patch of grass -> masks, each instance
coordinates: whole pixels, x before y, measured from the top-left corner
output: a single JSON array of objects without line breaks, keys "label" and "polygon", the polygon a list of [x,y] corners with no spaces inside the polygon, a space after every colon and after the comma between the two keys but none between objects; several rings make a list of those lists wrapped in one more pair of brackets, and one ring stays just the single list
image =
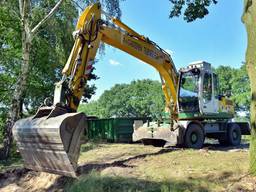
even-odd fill
[{"label": "patch of grass", "polygon": [[85,166],[86,170],[77,181],[70,183],[67,191],[75,192],[84,191],[106,191],[113,192],[118,191],[137,192],[160,191],[158,192],[173,191],[226,191],[227,188],[241,188],[247,190],[248,186],[253,187],[244,181],[240,181],[239,178],[248,173],[249,165],[248,150],[236,150],[226,151],[216,148],[212,150],[207,148],[200,150],[165,148],[158,148],[134,144],[100,144],[99,147],[92,148],[91,150],[81,153],[80,160],[80,165]]},{"label": "patch of grass", "polygon": [[105,143],[97,144],[90,143],[88,144],[82,145],[81,150],[82,148],[81,153],[79,159],[79,163],[81,164],[96,163],[102,163],[111,162],[131,157],[138,155],[151,153],[156,152],[160,149],[158,148],[150,147],[142,146],[144,145],[130,144],[117,144]]},{"label": "patch of grass", "polygon": [[0,160],[0,172],[10,169],[14,168],[21,167],[23,166],[23,162],[21,157],[19,153],[17,153],[17,149],[16,145],[13,145],[13,147],[11,149],[10,157],[6,160]]},{"label": "patch of grass", "polygon": [[242,142],[246,143],[250,143],[251,139],[251,135],[242,135]]},{"label": "patch of grass", "polygon": [[85,144],[81,145],[81,153],[83,153],[93,149],[101,147],[100,146],[100,142],[94,141],[95,142],[92,142],[92,141]]},{"label": "patch of grass", "polygon": [[144,178],[150,179],[155,181],[170,180],[176,179],[184,181],[189,181],[196,185],[205,187],[209,189],[209,191],[221,191],[225,189],[229,184],[242,175],[247,173],[249,161],[248,160],[248,152],[228,152],[199,150],[182,150],[171,153],[162,154],[158,156],[153,156],[145,158],[145,163],[138,165],[139,172],[144,174]]},{"label": "patch of grass", "polygon": [[21,167],[23,166],[23,162],[20,156],[15,156],[17,157],[12,157],[7,160],[1,160],[0,163],[0,172],[7,171],[5,170],[16,168]]},{"label": "patch of grass", "polygon": [[66,191],[79,192],[136,192],[164,192],[188,191],[199,192],[206,192],[209,190],[204,186],[199,186],[196,182],[186,181],[180,181],[176,180],[170,181],[164,181],[158,182],[145,180],[134,178],[106,176],[102,176],[97,172],[94,171],[88,175],[82,177],[77,181],[70,186],[66,188]]}]

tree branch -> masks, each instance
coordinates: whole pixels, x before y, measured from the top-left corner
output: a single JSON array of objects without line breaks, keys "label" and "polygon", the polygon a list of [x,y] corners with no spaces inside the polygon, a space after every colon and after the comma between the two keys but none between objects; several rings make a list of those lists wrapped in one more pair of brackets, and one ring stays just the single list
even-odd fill
[{"label": "tree branch", "polygon": [[44,23],[55,13],[61,4],[64,0],[59,0],[56,4],[46,16],[33,28],[31,32],[32,33],[32,37]]},{"label": "tree branch", "polygon": [[23,18],[23,1],[21,0],[19,0],[19,6],[21,18]]},{"label": "tree branch", "polygon": [[83,8],[79,5],[79,3],[74,0],[70,0],[74,3],[75,3],[75,4],[79,9],[80,7],[81,12],[82,11],[85,9]]}]

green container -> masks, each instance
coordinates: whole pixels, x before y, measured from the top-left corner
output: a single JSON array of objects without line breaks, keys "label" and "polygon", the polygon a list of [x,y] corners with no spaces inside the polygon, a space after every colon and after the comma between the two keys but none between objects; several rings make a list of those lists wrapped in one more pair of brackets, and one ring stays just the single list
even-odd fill
[{"label": "green container", "polygon": [[88,138],[94,140],[101,140],[110,142],[123,143],[132,143],[133,126],[134,120],[142,120],[145,122],[148,120],[145,118],[117,118],[101,119],[97,119],[93,118],[88,120]]}]

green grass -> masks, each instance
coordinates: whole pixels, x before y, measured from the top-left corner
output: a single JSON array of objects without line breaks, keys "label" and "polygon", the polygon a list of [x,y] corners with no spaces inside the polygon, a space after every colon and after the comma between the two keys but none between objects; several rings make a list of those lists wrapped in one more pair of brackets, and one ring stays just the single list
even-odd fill
[{"label": "green grass", "polygon": [[242,135],[242,142],[250,143],[251,139],[251,135]]},{"label": "green grass", "polygon": [[18,168],[23,167],[23,162],[19,153],[17,153],[17,149],[16,146],[14,147],[12,147],[11,152],[11,157],[9,159],[5,160],[0,160],[0,172],[3,172],[10,169]]},{"label": "green grass", "polygon": [[23,167],[23,163],[21,157],[12,157],[7,160],[1,160],[0,163],[0,172],[6,171],[7,170],[16,168]]},{"label": "green grass", "polygon": [[248,150],[234,151],[195,150],[190,150],[176,149],[178,150],[157,148],[148,146],[123,144],[98,144],[96,148],[94,144],[88,144],[84,147],[92,150],[82,152],[79,160],[80,165],[84,165],[85,169],[84,173],[78,179],[71,182],[65,187],[66,191],[71,191],[78,192],[82,191],[95,192],[93,191],[101,192],[105,191],[114,192],[120,191],[135,192],[142,192],[157,191],[161,192],[172,191],[225,191],[229,187],[233,192],[239,189],[250,190],[253,186],[250,182],[238,179],[248,173],[249,163]]},{"label": "green grass", "polygon": [[79,181],[74,182],[72,185],[66,188],[67,191],[79,192],[83,191],[92,192],[120,192],[122,191],[137,192],[141,191],[146,192],[152,192],[156,191],[167,192],[172,191],[170,192],[183,191],[208,191],[208,189],[203,186],[197,186],[196,182],[181,181],[177,180],[169,181],[160,181],[162,182],[150,181],[141,179],[125,177],[115,176],[117,177],[111,176],[102,176],[99,172],[93,171],[92,173],[79,179]]}]

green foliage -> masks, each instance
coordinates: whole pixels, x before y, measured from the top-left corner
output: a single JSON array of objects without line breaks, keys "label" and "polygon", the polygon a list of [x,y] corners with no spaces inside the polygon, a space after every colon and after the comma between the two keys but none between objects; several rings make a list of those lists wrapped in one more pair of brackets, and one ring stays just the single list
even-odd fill
[{"label": "green foliage", "polygon": [[132,81],[130,84],[118,84],[103,93],[98,100],[84,105],[80,105],[79,111],[83,111],[88,115],[94,115],[102,118],[117,117],[152,117],[154,118],[160,115],[164,110],[164,97],[161,88],[161,84],[160,82],[147,79],[143,80]]},{"label": "green foliage", "polygon": [[250,87],[250,83],[249,78],[247,73],[245,63],[241,68],[235,71],[233,75],[232,90],[232,94],[234,95],[232,98],[238,108],[244,108],[244,109],[249,111],[251,98],[250,97],[251,91]]},{"label": "green foliage", "polygon": [[0,116],[0,143],[4,142],[3,141],[3,132],[5,120],[6,119],[2,116]]},{"label": "green foliage", "polygon": [[199,18],[201,19],[209,13],[208,8],[211,4],[215,4],[218,2],[215,0],[192,0],[194,1],[188,0],[170,0],[170,1],[173,5],[169,17],[171,18],[175,17],[179,17],[182,13],[183,8],[186,7],[184,13],[184,20],[188,22],[191,22]]},{"label": "green foliage", "polygon": [[98,117],[102,116],[100,114],[100,108],[98,102],[99,101],[91,101],[91,102],[84,104],[80,104],[78,110],[78,111],[83,112],[88,115],[93,116],[100,116]]},{"label": "green foliage", "polygon": [[[50,19],[38,33],[33,41],[33,45],[31,55],[31,73],[28,80],[29,84],[27,90],[25,94],[24,105],[28,111],[32,108],[31,112],[43,103],[43,100],[47,97],[53,97],[54,83],[60,80],[61,76],[61,71],[67,59],[73,44],[72,32],[74,29],[74,22],[78,15],[76,8],[70,1],[66,1],[62,5],[58,11],[58,14]],[[44,8],[49,8],[54,6],[55,1],[41,1],[33,10],[34,17],[33,22],[37,23],[41,20],[45,13]]]},{"label": "green foliage", "polygon": [[[33,112],[35,108],[41,105],[45,97],[52,96],[53,93],[54,83],[60,79],[60,72],[66,61],[70,50],[73,44],[72,33],[74,29],[74,22],[78,15],[77,9],[76,8],[71,1],[65,1],[55,16],[51,18],[37,34],[33,40],[30,58],[30,71],[27,89],[23,97],[24,99],[22,102],[27,112]],[[21,29],[19,17],[18,1],[6,1],[0,8],[0,37],[0,70],[1,94],[0,105],[9,108],[11,96],[19,73],[22,58],[21,51]],[[56,2],[52,0],[50,1],[32,1],[31,3],[33,8],[30,16],[32,25],[38,23],[50,9],[54,6]]]},{"label": "green foliage", "polygon": [[250,105],[250,85],[249,78],[247,73],[245,64],[243,64],[240,68],[236,69],[228,66],[219,66],[219,67],[215,69],[216,74],[218,75],[219,81],[220,94],[225,94],[229,92],[231,93],[231,99],[234,101],[236,110],[245,110],[249,111]]},{"label": "green foliage", "polygon": [[108,14],[114,17],[120,18],[122,13],[121,14],[120,3],[121,1],[125,1],[123,0],[74,0],[75,3],[76,1],[76,5],[79,6],[79,7],[82,11],[84,8],[92,3],[99,1],[101,4],[104,10],[106,10]]},{"label": "green foliage", "polygon": [[230,91],[231,93],[232,89],[232,81],[234,74],[233,76],[235,69],[231,68],[233,67],[227,66],[219,66],[215,71],[218,76],[219,82],[219,92],[222,94],[224,94]]},{"label": "green foliage", "polygon": [[12,13],[18,10],[17,2],[10,0],[4,7],[1,3],[0,10],[0,106],[4,108],[10,104],[10,96],[13,90],[14,90],[14,86],[21,62],[21,50],[20,23],[17,18],[17,14]]}]

